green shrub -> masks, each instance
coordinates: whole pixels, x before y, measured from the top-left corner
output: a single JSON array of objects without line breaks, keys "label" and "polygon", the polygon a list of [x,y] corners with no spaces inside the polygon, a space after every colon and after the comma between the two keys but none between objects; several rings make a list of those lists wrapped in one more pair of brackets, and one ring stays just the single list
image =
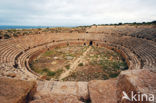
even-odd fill
[{"label": "green shrub", "polygon": [[46,76],[53,76],[57,73],[49,70],[50,69],[45,68],[41,71],[44,72],[48,75]]},{"label": "green shrub", "polygon": [[83,66],[83,63],[79,63],[78,66]]},{"label": "green shrub", "polygon": [[42,71],[44,72],[48,72],[49,70],[46,68],[45,67]]},{"label": "green shrub", "polygon": [[10,37],[10,35],[6,34],[4,34],[4,38],[7,39],[11,38]]},{"label": "green shrub", "polygon": [[55,72],[58,74],[62,73],[63,71],[63,69],[59,69]]},{"label": "green shrub", "polygon": [[120,69],[120,63],[119,63],[115,61],[115,62],[112,63],[112,67],[115,69]]},{"label": "green shrub", "polygon": [[55,54],[55,52],[50,50],[48,51],[47,51],[42,55],[45,56],[50,56],[54,54]]},{"label": "green shrub", "polygon": [[104,74],[103,74],[104,81],[105,80],[110,78],[106,75]]},{"label": "green shrub", "polygon": [[107,65],[103,65],[102,68],[104,72],[106,69],[108,69],[108,66]]},{"label": "green shrub", "polygon": [[70,69],[70,65],[67,65],[65,66],[68,71]]},{"label": "green shrub", "polygon": [[118,76],[119,74],[119,72],[115,72],[117,73],[111,73],[110,72],[109,77],[114,78]]},{"label": "green shrub", "polygon": [[125,68],[121,70],[127,70],[128,68],[128,66],[126,62],[124,62],[119,65],[124,67]]},{"label": "green shrub", "polygon": [[61,74],[63,71],[63,69],[58,69],[56,72],[55,76],[57,76],[54,78],[58,78]]},{"label": "green shrub", "polygon": [[18,36],[15,32],[13,35],[14,37],[18,37]]},{"label": "green shrub", "polygon": [[16,32],[16,29],[8,29],[10,30],[6,30],[9,32]]},{"label": "green shrub", "polygon": [[57,73],[56,72],[48,71],[47,74],[49,76],[53,76]]}]

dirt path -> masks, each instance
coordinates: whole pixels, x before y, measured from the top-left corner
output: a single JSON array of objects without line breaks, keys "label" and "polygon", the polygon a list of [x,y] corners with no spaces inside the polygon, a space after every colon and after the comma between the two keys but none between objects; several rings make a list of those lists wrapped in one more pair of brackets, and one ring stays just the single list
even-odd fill
[{"label": "dirt path", "polygon": [[81,60],[82,62],[84,58],[85,60],[85,57],[90,50],[92,48],[90,47],[88,48],[87,49],[82,55],[83,56],[81,56],[75,60],[70,63],[71,65],[70,64],[70,69],[66,71],[60,75],[59,80],[60,80],[70,75],[70,73],[74,71],[77,67],[80,62],[81,64]]}]

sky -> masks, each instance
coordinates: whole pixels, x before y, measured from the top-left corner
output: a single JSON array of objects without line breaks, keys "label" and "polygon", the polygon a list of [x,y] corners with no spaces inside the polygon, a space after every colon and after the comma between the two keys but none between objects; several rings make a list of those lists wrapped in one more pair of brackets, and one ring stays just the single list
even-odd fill
[{"label": "sky", "polygon": [[78,26],[83,25],[102,24],[118,23],[120,22],[124,23],[129,22],[136,22],[151,21],[156,20],[156,0],[0,0],[0,25],[33,25],[40,26],[38,25],[47,26]]}]

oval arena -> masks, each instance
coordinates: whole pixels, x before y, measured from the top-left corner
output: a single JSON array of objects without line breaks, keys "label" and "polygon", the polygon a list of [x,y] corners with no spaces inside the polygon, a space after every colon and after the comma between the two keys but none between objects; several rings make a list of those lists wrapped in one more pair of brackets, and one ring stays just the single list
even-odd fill
[{"label": "oval arena", "polygon": [[[156,38],[156,26],[92,26],[81,29],[58,30],[54,30],[49,28],[37,30],[32,30],[32,32],[25,34],[19,30],[21,34],[17,37],[13,36],[9,39],[5,39],[5,37],[1,36],[0,43],[0,77],[2,82],[9,81],[16,81],[12,84],[19,85],[23,82],[28,82],[30,89],[29,87],[23,96],[18,95],[20,99],[16,99],[15,102],[24,103],[22,102],[37,103],[103,103],[128,103],[128,100],[123,100],[122,98],[124,90],[130,96],[129,91],[132,91],[142,93],[148,93],[156,95],[156,42],[155,44]],[[118,55],[116,60],[114,56],[104,57],[108,61],[113,61],[117,60],[120,61],[125,62],[126,66],[124,67],[118,64],[120,68],[124,68],[117,71],[118,75],[114,75],[112,72],[116,69],[110,70],[113,76],[110,76],[110,72],[105,75],[100,72],[96,71],[96,67],[100,67],[98,65],[93,67],[95,67],[93,72],[89,72],[89,70],[92,71],[91,66],[86,66],[89,60],[92,59],[86,59],[88,54],[90,58],[95,56],[98,54],[90,54],[93,49],[102,51],[98,55],[97,60],[101,59],[101,54],[105,54],[109,51]],[[39,72],[33,68],[32,62],[41,60],[42,54],[47,53],[47,51],[51,51],[55,49],[62,53],[69,50],[75,56],[68,55],[62,56],[63,60],[57,59],[62,57],[56,53],[54,55],[50,52],[52,54],[45,54],[48,55],[53,55],[53,59],[46,59],[51,60],[49,65],[55,70],[55,69],[59,67],[64,68],[60,74],[54,79],[57,70],[52,72],[47,69],[43,69]],[[85,66],[88,72],[85,71],[86,74],[75,77],[77,79],[73,79],[70,75],[79,69],[83,68]],[[109,71],[110,64],[105,67],[105,71]],[[88,74],[100,73],[94,76],[89,77]],[[42,62],[38,63],[37,61],[36,66],[42,64]],[[42,65],[39,67],[45,67],[49,64],[46,65]],[[106,52],[101,50],[103,48],[107,50]],[[6,32],[5,30],[1,30],[1,33]],[[89,78],[84,79],[87,75],[88,77]],[[60,64],[56,65],[58,61]],[[55,58],[56,62],[53,62]],[[18,84],[19,80],[21,83]],[[64,49],[61,51],[62,47]],[[58,50],[55,48],[59,48]],[[76,51],[77,53],[75,57]]]}]

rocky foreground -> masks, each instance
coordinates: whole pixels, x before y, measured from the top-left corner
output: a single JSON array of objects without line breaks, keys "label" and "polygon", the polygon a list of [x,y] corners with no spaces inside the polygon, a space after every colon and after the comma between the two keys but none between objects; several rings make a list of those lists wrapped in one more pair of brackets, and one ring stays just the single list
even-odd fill
[{"label": "rocky foreground", "polygon": [[[155,97],[156,96],[155,92],[156,84],[156,74],[148,70],[133,70],[129,71],[122,71],[118,78],[114,79],[104,80],[93,80],[89,82],[75,82],[47,81],[36,81],[38,82],[31,81],[27,81],[14,79],[1,77],[0,80],[0,97],[1,103],[132,103],[134,102],[124,99],[122,99],[123,93],[124,90],[130,98],[131,96],[131,91],[135,92],[136,94],[138,90],[142,93],[153,93]],[[138,102],[135,103],[150,103],[150,102],[151,101],[146,102],[146,98],[144,98],[144,101]],[[152,97],[147,97],[147,99],[152,99]],[[152,103],[154,103],[155,100],[151,102]],[[136,98],[137,100],[137,95]]]}]

